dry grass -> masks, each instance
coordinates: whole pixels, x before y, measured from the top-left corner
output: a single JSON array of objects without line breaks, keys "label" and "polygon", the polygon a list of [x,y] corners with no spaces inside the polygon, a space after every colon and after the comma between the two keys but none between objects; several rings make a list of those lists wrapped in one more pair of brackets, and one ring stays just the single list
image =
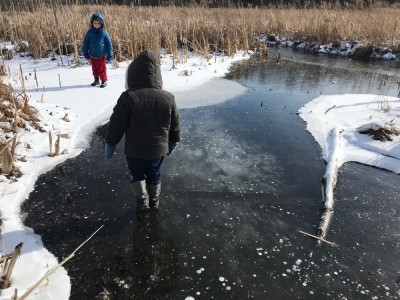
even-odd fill
[{"label": "dry grass", "polygon": [[38,124],[37,111],[28,104],[28,96],[24,93],[17,93],[9,86],[0,81],[0,174],[6,174],[10,177],[19,177],[21,174],[14,164],[15,158],[15,151],[17,144],[17,134],[21,128],[27,130],[33,127],[34,129],[42,130]]},{"label": "dry grass", "polygon": [[223,50],[230,55],[239,49],[244,50],[252,49],[257,46],[256,37],[262,34],[279,33],[281,37],[284,36],[321,43],[358,40],[370,45],[397,47],[397,39],[400,35],[398,16],[400,12],[399,8],[375,8],[361,10],[353,9],[312,8],[306,9],[209,8],[192,7],[142,7],[70,5],[52,7],[38,6],[35,12],[0,12],[0,35],[7,41],[12,41],[26,49],[24,41],[28,42],[28,50],[36,57],[45,57],[54,50],[72,53],[75,45],[81,47],[82,38],[87,30],[90,15],[94,12],[102,13],[114,44],[116,60],[133,59],[142,49],[153,49],[157,51],[163,46],[170,53],[175,53],[178,48],[187,48],[207,55],[211,50]]}]

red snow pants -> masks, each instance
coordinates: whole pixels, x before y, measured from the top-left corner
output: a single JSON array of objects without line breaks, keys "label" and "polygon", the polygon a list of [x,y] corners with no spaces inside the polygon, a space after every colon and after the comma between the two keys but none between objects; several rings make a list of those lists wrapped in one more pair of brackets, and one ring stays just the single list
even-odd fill
[{"label": "red snow pants", "polygon": [[108,80],[107,75],[106,63],[106,59],[105,57],[95,58],[92,57],[90,61],[91,61],[92,71],[94,77],[96,77],[100,78],[101,81],[104,82]]}]

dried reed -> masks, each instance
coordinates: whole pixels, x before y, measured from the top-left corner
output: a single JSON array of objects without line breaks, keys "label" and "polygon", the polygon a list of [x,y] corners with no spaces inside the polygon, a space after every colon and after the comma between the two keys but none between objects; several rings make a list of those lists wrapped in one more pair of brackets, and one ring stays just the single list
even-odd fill
[{"label": "dried reed", "polygon": [[[15,93],[13,89],[10,86],[6,85],[0,81],[0,159],[1,167],[0,174],[2,173],[20,177],[20,172],[15,168],[14,164],[16,153],[17,141],[16,134],[20,128],[25,128],[29,125],[39,130],[42,130],[38,124],[37,111],[32,107],[28,103],[29,98],[24,92],[20,93]],[[9,138],[10,134],[14,134],[13,138]],[[22,72],[22,68],[21,71],[21,76],[23,79]]]},{"label": "dried reed", "polygon": [[104,15],[107,29],[113,40],[116,60],[133,59],[142,49],[152,49],[158,52],[161,46],[175,57],[177,49],[187,48],[207,56],[211,50],[223,50],[229,55],[240,49],[245,50],[253,49],[256,45],[256,37],[262,34],[274,34],[278,33],[282,36],[322,43],[358,40],[371,45],[397,47],[400,30],[397,18],[400,12],[399,8],[348,9],[316,8],[303,9],[285,8],[213,8],[191,7],[147,7],[71,5],[49,6],[40,2],[29,11],[22,11],[15,8],[10,11],[0,11],[0,33],[5,39],[19,44],[23,41],[27,41],[27,49],[36,57],[44,57],[55,51],[59,53],[68,45],[72,46],[71,54],[81,47],[83,37],[88,28],[89,17],[92,12],[99,12]]},{"label": "dried reed", "polygon": [[13,157],[11,151],[7,145],[2,151],[1,160],[1,169],[2,173],[7,174],[8,174],[12,171],[13,163]]},{"label": "dried reed", "polygon": [[81,244],[67,257],[60,263],[52,268],[32,287],[23,295],[19,298],[17,299],[22,300],[23,300],[27,299],[32,292],[36,289],[53,274],[68,261],[75,256],[77,251],[85,245],[99,230],[103,228],[104,225],[101,225],[92,235]]},{"label": "dried reed", "polygon": [[1,282],[0,287],[1,289],[5,289],[9,287],[10,282],[10,278],[16,262],[17,258],[20,256],[23,243],[19,243],[15,248],[15,249],[12,254],[6,255],[4,258],[4,265],[2,260],[1,264],[2,266],[1,274],[3,275],[3,271],[6,275],[2,276],[3,281]]}]

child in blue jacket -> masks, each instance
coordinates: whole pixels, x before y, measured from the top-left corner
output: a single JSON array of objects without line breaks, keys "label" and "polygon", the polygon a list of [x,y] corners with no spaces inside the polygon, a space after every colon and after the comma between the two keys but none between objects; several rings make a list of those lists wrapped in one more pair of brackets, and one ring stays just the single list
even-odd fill
[{"label": "child in blue jacket", "polygon": [[82,52],[85,58],[91,62],[94,81],[91,85],[94,86],[100,85],[102,88],[107,86],[107,77],[106,62],[112,62],[113,50],[111,39],[109,34],[104,28],[104,19],[100,13],[93,13],[90,19],[90,28],[87,32],[85,36],[83,41]]}]

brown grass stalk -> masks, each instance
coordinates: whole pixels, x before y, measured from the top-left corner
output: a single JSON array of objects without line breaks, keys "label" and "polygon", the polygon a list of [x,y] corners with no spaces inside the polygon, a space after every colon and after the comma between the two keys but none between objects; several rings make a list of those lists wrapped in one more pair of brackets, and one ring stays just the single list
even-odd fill
[{"label": "brown grass stalk", "polygon": [[[21,128],[25,128],[29,125],[39,130],[43,130],[37,124],[38,119],[37,116],[37,110],[29,105],[29,98],[25,92],[17,93],[8,85],[6,85],[0,81],[0,121],[4,124],[8,124],[12,126],[2,125],[0,129],[3,134],[0,137],[0,153],[1,169],[0,173],[8,174],[13,176],[17,174],[20,175],[19,171],[13,165],[14,160],[16,153],[17,139],[15,135],[12,139],[6,139],[4,134],[16,133]],[[21,77],[22,81],[24,77],[20,67]],[[9,148],[9,144],[11,144],[11,149]]]},{"label": "brown grass stalk", "polygon": [[48,134],[49,144],[49,156],[53,156],[52,149],[53,145],[52,144],[52,134],[51,129]]},{"label": "brown grass stalk", "polygon": [[12,171],[13,163],[13,157],[11,151],[8,146],[2,151],[1,160],[1,169],[2,173],[7,174],[8,174]]},{"label": "brown grass stalk", "polygon": [[0,31],[6,39],[16,42],[28,41],[28,50],[36,57],[45,57],[54,50],[61,52],[61,44],[75,44],[80,49],[83,37],[88,28],[90,13],[99,12],[104,15],[106,27],[113,41],[117,60],[132,59],[143,49],[152,49],[156,51],[161,47],[167,49],[170,54],[186,45],[191,50],[203,53],[213,50],[211,46],[216,45],[230,55],[235,51],[253,49],[256,37],[262,34],[278,33],[282,37],[290,37],[296,39],[304,39],[322,44],[332,42],[356,40],[379,47],[392,47],[398,45],[400,34],[400,26],[397,26],[397,17],[400,13],[400,8],[343,9],[321,8],[296,9],[292,8],[213,8],[191,7],[146,7],[71,5],[60,5],[49,7],[42,4],[37,6],[37,10],[29,11],[0,11]]},{"label": "brown grass stalk", "polygon": [[8,263],[6,263],[6,273],[4,277],[4,281],[2,282],[0,287],[1,289],[5,289],[9,287],[10,279],[11,275],[15,265],[17,259],[20,255],[23,244],[24,243],[21,243],[16,246],[14,251],[10,258]]},{"label": "brown grass stalk", "polygon": [[56,156],[60,155],[60,136],[58,133],[57,138],[55,144],[55,151],[54,155]]},{"label": "brown grass stalk", "polygon": [[23,72],[21,63],[19,64],[20,68],[20,72],[22,87],[23,91],[25,91],[25,82]]},{"label": "brown grass stalk", "polygon": [[85,245],[99,230],[103,228],[104,225],[101,225],[92,235],[81,244],[67,257],[60,263],[47,272],[37,283],[18,299],[20,300],[24,300],[28,298],[30,294],[52,275],[56,273],[57,270],[61,267],[69,260],[75,256],[77,251]]}]

